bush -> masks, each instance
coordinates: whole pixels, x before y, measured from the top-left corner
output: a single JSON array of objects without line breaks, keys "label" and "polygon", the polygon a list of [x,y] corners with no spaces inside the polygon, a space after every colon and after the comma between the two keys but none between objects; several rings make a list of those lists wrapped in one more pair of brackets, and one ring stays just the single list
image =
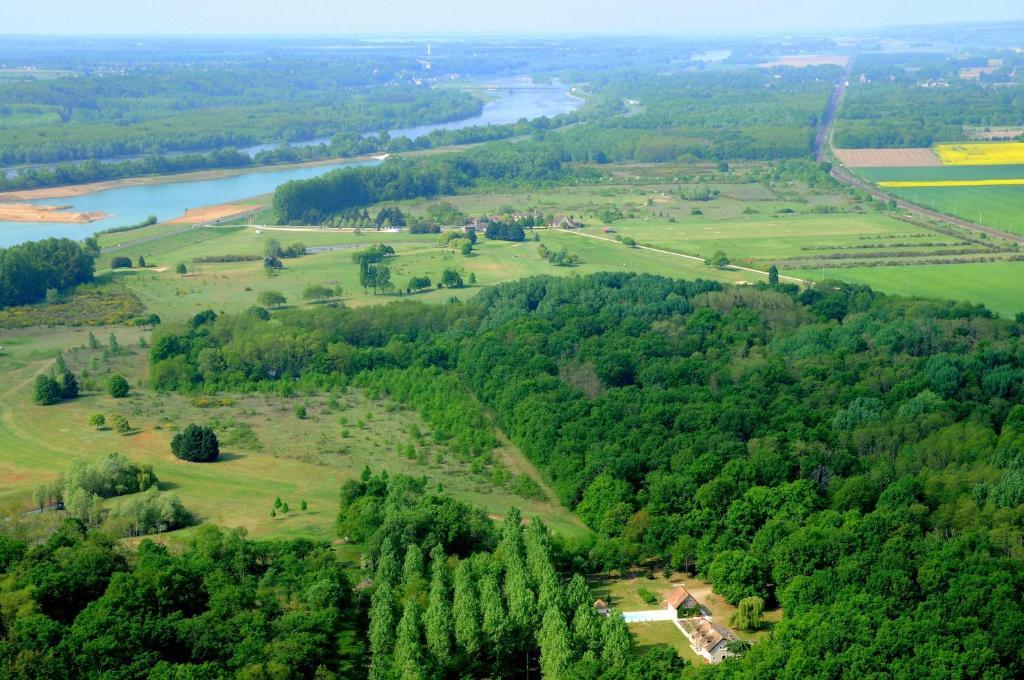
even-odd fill
[{"label": "bush", "polygon": [[637,590],[639,596],[649,605],[653,605],[658,604],[659,600],[658,596],[645,588],[641,587]]},{"label": "bush", "polygon": [[61,388],[57,381],[50,376],[42,375],[38,375],[35,380],[32,397],[34,402],[39,405],[50,405],[58,403],[61,399]]},{"label": "bush", "polygon": [[132,261],[129,257],[120,256],[112,258],[111,263],[111,269],[126,268],[132,268]]},{"label": "bush", "polygon": [[111,414],[108,420],[112,428],[118,433],[123,435],[132,431],[132,428],[127,419],[123,414],[115,413],[116,414]]},{"label": "bush", "polygon": [[110,376],[107,381],[107,390],[109,395],[114,398],[123,398],[128,396],[130,388],[128,383],[123,376],[117,374]]},{"label": "bush", "polygon": [[88,425],[97,429],[104,427],[106,423],[106,417],[102,414],[97,413],[91,415],[88,420]]},{"label": "bush", "polygon": [[219,455],[219,444],[216,436],[211,427],[189,424],[183,431],[175,435],[171,445],[172,453],[179,459],[191,462],[213,462]]}]

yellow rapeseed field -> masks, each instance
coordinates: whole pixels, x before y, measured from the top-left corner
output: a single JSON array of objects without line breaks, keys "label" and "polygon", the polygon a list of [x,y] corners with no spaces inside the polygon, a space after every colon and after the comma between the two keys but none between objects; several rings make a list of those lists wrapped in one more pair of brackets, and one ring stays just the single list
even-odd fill
[{"label": "yellow rapeseed field", "polygon": [[944,165],[1003,165],[1024,164],[1024,143],[1018,142],[1003,142],[1001,143],[956,143],[938,144],[933,148]]},{"label": "yellow rapeseed field", "polygon": [[971,187],[1024,185],[1024,178],[1002,178],[1000,179],[960,180],[943,180],[921,181],[914,180],[904,181],[882,181],[878,182],[879,187],[896,188],[916,188],[939,187]]}]

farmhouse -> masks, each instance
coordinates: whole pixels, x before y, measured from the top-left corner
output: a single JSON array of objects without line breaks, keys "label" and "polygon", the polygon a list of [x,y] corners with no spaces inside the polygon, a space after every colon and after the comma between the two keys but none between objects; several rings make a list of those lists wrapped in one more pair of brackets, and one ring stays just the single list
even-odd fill
[{"label": "farmhouse", "polygon": [[690,619],[684,619],[679,622],[681,628],[688,639],[694,652],[701,656],[711,663],[719,663],[731,654],[727,648],[728,643],[736,638],[735,634],[726,627],[715,624],[710,620],[704,617]]},{"label": "farmhouse", "polygon": [[665,609],[678,613],[679,609],[688,610],[699,606],[699,604],[693,596],[681,586],[676,586],[666,597],[663,604]]}]

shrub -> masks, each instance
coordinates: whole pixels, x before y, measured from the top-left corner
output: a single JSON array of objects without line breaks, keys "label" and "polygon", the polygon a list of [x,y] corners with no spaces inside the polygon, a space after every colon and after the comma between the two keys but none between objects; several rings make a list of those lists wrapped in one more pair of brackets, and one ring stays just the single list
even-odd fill
[{"label": "shrub", "polygon": [[34,402],[39,405],[50,405],[58,403],[61,399],[61,388],[57,381],[50,376],[42,375],[38,375],[35,380],[32,397]]},{"label": "shrub", "polygon": [[173,437],[171,446],[173,454],[179,459],[191,462],[213,462],[219,455],[219,446],[217,438],[211,427],[189,424],[184,430]]},{"label": "shrub", "polygon": [[180,275],[186,275],[188,270],[187,267],[184,263],[179,263],[175,269],[176,273]]},{"label": "shrub", "polygon": [[104,415],[99,413],[91,415],[88,420],[88,425],[97,429],[104,427],[106,423],[106,419]]},{"label": "shrub", "polygon": [[114,398],[123,398],[128,396],[130,388],[128,383],[123,376],[117,374],[110,376],[107,381],[107,390],[109,395]]},{"label": "shrub", "polygon": [[658,596],[645,588],[641,587],[637,591],[639,596],[649,605],[657,604],[659,600]]},{"label": "shrub", "polygon": [[132,428],[127,419],[124,415],[117,413],[110,415],[109,420],[111,427],[118,433],[123,435],[132,431]]},{"label": "shrub", "polygon": [[126,268],[132,268],[133,264],[131,258],[122,256],[118,256],[111,259],[111,269]]}]

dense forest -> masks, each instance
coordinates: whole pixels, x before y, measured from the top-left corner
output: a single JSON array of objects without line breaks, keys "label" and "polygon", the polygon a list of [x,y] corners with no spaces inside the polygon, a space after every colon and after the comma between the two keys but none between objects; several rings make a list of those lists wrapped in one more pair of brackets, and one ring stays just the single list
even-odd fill
[{"label": "dense forest", "polygon": [[69,239],[50,239],[28,242],[0,250],[0,309],[5,307],[33,303],[68,292],[79,284],[93,281],[95,258],[99,253],[93,241],[84,245]]},{"label": "dense forest", "polygon": [[197,529],[184,551],[173,552],[148,540],[131,551],[99,531],[89,531],[78,520],[68,519],[41,542],[34,543],[8,535],[0,536],[0,558],[3,637],[0,644],[4,678],[209,678],[232,677],[265,678],[330,678],[346,674],[359,659],[358,616],[350,583],[330,546],[302,540],[263,542],[247,541],[241,531],[223,531],[210,525]]},{"label": "dense forest", "polygon": [[500,183],[505,186],[535,186],[555,183],[569,177],[592,178],[598,176],[593,170],[573,168],[564,163],[559,153],[540,142],[525,141],[520,143],[500,142],[454,154],[444,154],[413,159],[390,158],[379,166],[341,169],[307,180],[294,180],[277,187],[273,197],[273,210],[278,223],[320,224],[336,215],[343,215],[352,209],[380,202],[453,194],[470,188]]},{"label": "dense forest", "polygon": [[482,101],[458,89],[418,88],[400,73],[372,61],[285,60],[271,64],[227,64],[202,70],[166,67],[132,71],[114,76],[107,73],[78,77],[17,81],[5,84],[3,105],[0,109],[0,164],[44,163],[214,149],[330,137],[339,133],[361,133],[460,119],[480,113]]},{"label": "dense forest", "polygon": [[753,594],[783,605],[787,619],[740,663],[725,665],[715,672],[763,677],[934,671],[956,668],[971,676],[979,658],[989,659],[988,676],[1011,678],[1024,670],[1018,639],[1024,634],[1022,548],[1024,508],[1024,348],[1021,322],[999,320],[982,307],[894,298],[835,282],[806,291],[785,287],[736,289],[705,281],[676,281],[647,275],[608,274],[564,279],[540,277],[486,289],[473,302],[432,308],[408,302],[373,310],[324,310],[278,313],[272,321],[226,316],[198,329],[166,327],[153,347],[153,379],[164,389],[313,389],[345,383],[381,369],[410,370],[425,367],[456,374],[497,416],[502,427],[544,473],[559,494],[597,533],[596,542],[575,547],[577,568],[615,570],[649,559],[705,575],[730,602]]},{"label": "dense forest", "polygon": [[1010,53],[1000,53],[1000,61],[1004,65],[991,74],[985,74],[977,80],[963,80],[958,76],[961,68],[986,65],[988,60],[975,58],[956,59],[942,54],[878,55],[859,55],[854,64],[853,78],[837,117],[834,143],[841,148],[925,147],[938,142],[966,140],[965,127],[1016,126],[1024,122],[1024,92],[1007,79],[1019,66],[1019,57]]}]

